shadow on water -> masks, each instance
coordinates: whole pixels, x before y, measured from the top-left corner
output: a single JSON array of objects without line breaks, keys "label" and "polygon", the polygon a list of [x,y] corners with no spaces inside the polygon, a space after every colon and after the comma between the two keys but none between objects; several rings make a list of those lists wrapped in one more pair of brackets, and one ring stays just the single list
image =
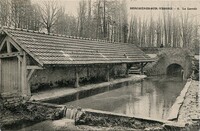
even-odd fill
[{"label": "shadow on water", "polygon": [[128,115],[133,115],[137,116],[148,117],[159,119],[166,119],[170,108],[173,104],[176,98],[180,93],[185,83],[180,77],[175,77],[160,76],[156,77],[150,77],[142,81],[135,83],[129,82],[129,84],[118,89],[102,93],[94,96],[88,97],[71,102],[64,103],[67,105],[71,105],[76,107],[89,108],[106,111],[108,111],[125,114]]},{"label": "shadow on water", "polygon": [[41,121],[31,121],[26,120],[22,121],[15,123],[11,125],[6,125],[2,127],[2,130],[18,130],[31,126],[40,122]]},{"label": "shadow on water", "polygon": [[[77,93],[65,96],[55,99],[44,101],[44,102],[48,103],[61,104],[77,100],[92,96],[97,94],[102,93],[116,89],[126,86],[128,86],[129,82],[121,82],[123,83],[118,83],[114,85],[105,86],[98,88],[96,88],[88,90],[84,90]],[[131,83],[136,83],[134,82],[133,82]]]},{"label": "shadow on water", "polygon": [[[74,96],[72,99],[76,101],[67,102],[70,101],[66,98],[64,98],[60,101],[55,101],[53,102],[63,103],[68,106],[87,108],[113,112],[144,117],[149,117],[157,119],[166,119],[170,108],[173,104],[176,98],[180,93],[186,82],[179,77],[155,76],[153,77],[149,77],[141,81],[136,83],[133,81],[122,83],[108,87],[106,87],[96,90],[85,92],[81,92],[78,96]],[[55,125],[53,121],[45,121],[37,123],[31,122],[23,122],[20,124],[13,125],[4,129],[11,130],[53,130]]]},{"label": "shadow on water", "polygon": [[2,130],[11,131],[15,130],[22,131],[51,131],[55,130],[52,121],[48,120],[47,121],[37,122],[30,121],[26,121],[10,125],[6,126],[3,127]]}]

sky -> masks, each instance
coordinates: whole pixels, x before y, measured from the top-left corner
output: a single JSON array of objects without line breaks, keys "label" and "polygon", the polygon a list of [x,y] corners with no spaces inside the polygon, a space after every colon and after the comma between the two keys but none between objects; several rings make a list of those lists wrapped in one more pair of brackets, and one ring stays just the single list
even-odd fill
[{"label": "sky", "polygon": [[[146,0],[128,0],[130,1],[128,5],[130,6],[128,8],[129,16],[134,15],[144,17],[148,17],[149,15],[153,15],[151,16],[156,17],[160,15],[158,14],[163,14],[164,9],[168,8],[172,8],[171,9],[165,11],[168,11],[172,13],[173,14],[179,14],[178,17],[180,17],[180,14],[183,13],[188,13],[190,19],[193,18],[198,18],[196,19],[200,20],[200,1],[188,0],[187,1],[183,0],[163,0],[152,0],[154,1]],[[139,10],[138,7],[143,7],[148,8],[146,7],[156,8],[155,10],[151,10],[147,9]],[[133,9],[130,9],[131,8]]]},{"label": "sky", "polygon": [[[187,12],[190,14],[190,18],[197,18],[199,22],[200,20],[200,0],[126,0],[127,5],[127,9],[129,18],[134,14],[137,16],[147,17],[152,14],[152,15],[156,17],[157,16],[164,11],[163,10],[158,8],[162,7],[172,7],[173,9],[168,11],[174,12],[178,12],[182,11],[183,12]],[[55,0],[59,3],[58,4],[64,7],[67,14],[77,16],[77,12],[79,1],[82,1],[80,0]],[[157,7],[157,10],[139,9],[138,8],[141,7],[145,8],[150,7]],[[40,0],[32,0],[33,3],[39,3],[42,1]],[[189,10],[187,9],[191,8],[189,9],[193,8],[195,9]],[[184,7],[187,10],[183,10]],[[179,8],[179,10],[176,9]],[[43,0],[46,1],[48,0]],[[91,0],[93,1],[95,0]],[[130,9],[131,8],[133,9]]]}]

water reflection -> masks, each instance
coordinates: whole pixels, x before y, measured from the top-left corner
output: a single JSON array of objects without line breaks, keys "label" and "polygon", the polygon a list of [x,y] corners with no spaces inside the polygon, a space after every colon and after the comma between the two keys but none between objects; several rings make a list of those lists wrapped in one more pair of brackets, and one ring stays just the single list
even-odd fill
[{"label": "water reflection", "polygon": [[155,118],[160,119],[165,119],[168,115],[169,110],[172,105],[184,86],[185,82],[180,78],[176,77],[169,77],[163,76],[161,77],[152,77],[144,80],[140,82],[134,84],[129,83],[129,85],[121,88],[100,94],[68,103],[65,104],[68,105],[72,105],[76,107],[78,106],[84,108],[90,108],[94,109],[114,112],[118,113],[122,113],[127,115],[131,115],[147,117]]}]

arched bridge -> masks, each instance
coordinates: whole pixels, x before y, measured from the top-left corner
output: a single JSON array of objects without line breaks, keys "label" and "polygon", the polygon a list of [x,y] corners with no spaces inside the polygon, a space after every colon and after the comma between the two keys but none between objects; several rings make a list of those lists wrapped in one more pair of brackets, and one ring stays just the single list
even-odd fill
[{"label": "arched bridge", "polygon": [[151,57],[155,59],[155,62],[148,64],[145,68],[147,75],[165,75],[163,74],[172,75],[177,75],[184,76],[184,78],[188,78],[192,73],[193,61],[195,58],[195,54],[193,51],[183,48],[151,48],[147,49],[146,47],[145,51],[143,48],[142,50]]}]

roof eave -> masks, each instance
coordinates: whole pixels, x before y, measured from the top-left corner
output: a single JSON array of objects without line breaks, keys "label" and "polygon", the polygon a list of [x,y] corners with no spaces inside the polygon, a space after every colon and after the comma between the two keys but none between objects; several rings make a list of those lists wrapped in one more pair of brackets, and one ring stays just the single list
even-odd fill
[{"label": "roof eave", "polygon": [[119,64],[134,63],[149,62],[154,62],[154,60],[144,60],[142,61],[123,61],[119,62],[121,61],[117,62],[111,62],[105,61],[107,62],[103,61],[105,62],[97,62],[91,63],[93,62],[78,63],[65,63],[67,64],[63,63],[62,64],[60,63],[54,63],[50,64],[52,63],[46,64],[44,62],[44,66],[47,65],[84,65],[99,64]]},{"label": "roof eave", "polygon": [[24,44],[22,44],[18,41],[10,34],[4,29],[0,29],[7,35],[16,43],[27,53],[36,61],[38,62],[40,66],[43,66],[44,65],[39,59],[34,56],[34,54],[33,54],[24,46],[22,45]]}]

